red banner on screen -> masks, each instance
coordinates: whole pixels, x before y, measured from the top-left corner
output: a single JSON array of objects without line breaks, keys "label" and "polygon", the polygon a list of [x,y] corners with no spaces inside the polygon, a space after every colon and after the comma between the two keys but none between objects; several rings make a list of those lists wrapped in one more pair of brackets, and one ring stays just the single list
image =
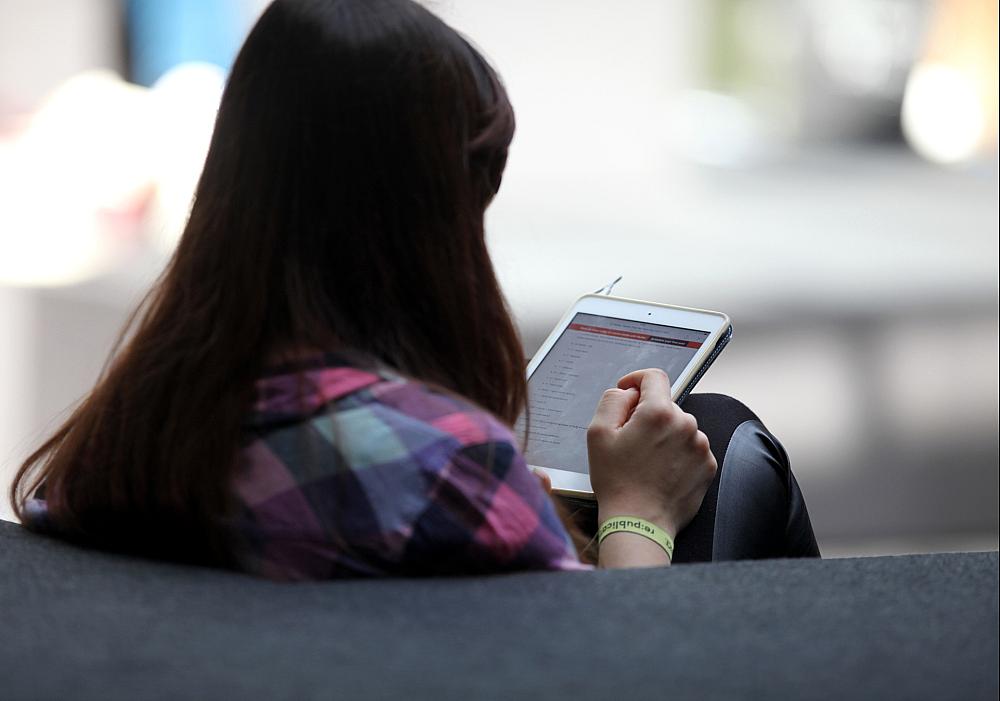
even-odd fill
[{"label": "red banner on screen", "polygon": [[702,342],[658,336],[642,333],[625,331],[621,330],[576,323],[571,323],[568,327],[572,330],[632,340],[652,342],[667,345],[692,348],[696,349],[702,346]]}]

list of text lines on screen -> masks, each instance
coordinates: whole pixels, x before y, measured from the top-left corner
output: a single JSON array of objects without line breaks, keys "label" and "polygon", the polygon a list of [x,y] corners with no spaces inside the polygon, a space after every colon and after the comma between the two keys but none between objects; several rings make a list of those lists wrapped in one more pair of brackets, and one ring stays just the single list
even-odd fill
[{"label": "list of text lines on screen", "polygon": [[[578,312],[531,377],[529,387],[530,428],[525,454],[528,464],[588,474],[586,431],[598,402],[605,390],[615,386],[621,377],[635,370],[658,367],[665,371],[675,383],[708,336],[708,332],[582,313]],[[523,439],[525,423],[523,415],[517,423],[516,431]]]}]

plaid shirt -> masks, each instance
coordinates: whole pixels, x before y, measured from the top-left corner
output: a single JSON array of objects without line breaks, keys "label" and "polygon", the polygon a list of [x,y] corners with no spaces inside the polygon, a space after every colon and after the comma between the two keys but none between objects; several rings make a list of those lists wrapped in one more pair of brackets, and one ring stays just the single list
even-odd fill
[{"label": "plaid shirt", "polygon": [[313,579],[346,576],[414,575],[481,573],[535,569],[584,569],[551,501],[525,463],[510,430],[490,414],[462,400],[383,370],[362,370],[335,356],[327,355],[313,363],[278,368],[257,382],[257,400],[244,428],[245,438],[234,488],[245,508],[238,528],[249,544],[246,569],[276,579]]}]

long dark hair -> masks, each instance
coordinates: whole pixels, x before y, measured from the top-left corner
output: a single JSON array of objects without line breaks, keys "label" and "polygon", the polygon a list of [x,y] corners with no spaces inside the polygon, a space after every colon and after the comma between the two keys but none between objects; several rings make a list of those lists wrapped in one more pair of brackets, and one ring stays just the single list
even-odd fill
[{"label": "long dark hair", "polygon": [[268,360],[294,349],[349,349],[462,395],[511,424],[525,406],[524,357],[484,243],[483,214],[499,185],[515,123],[512,109],[496,73],[467,41],[428,11],[410,0],[277,0],[261,16],[238,56],[222,98],[215,129],[187,226],[171,262],[131,322],[131,332],[91,393],[55,433],[23,463],[10,492],[15,512],[23,519],[26,498],[43,484],[50,519],[58,532],[106,547],[196,561],[227,563],[230,544],[222,524],[230,506],[230,482],[254,382]]}]

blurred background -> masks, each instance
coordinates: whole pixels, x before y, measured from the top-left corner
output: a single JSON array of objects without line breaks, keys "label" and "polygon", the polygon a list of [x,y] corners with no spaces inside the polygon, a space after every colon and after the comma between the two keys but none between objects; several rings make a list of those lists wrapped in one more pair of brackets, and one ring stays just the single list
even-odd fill
[{"label": "blurred background", "polygon": [[[838,556],[998,548],[998,316],[997,3],[982,0],[509,0],[456,0],[425,3],[479,45],[505,79],[519,123],[503,188],[488,214],[487,236],[529,356],[576,297],[623,275],[615,294],[724,311],[734,319],[735,339],[698,388],[741,398],[784,441],[807,499],[824,554]],[[5,490],[20,460],[93,384],[126,317],[161,270],[184,223],[227,71],[246,32],[267,2],[252,0],[0,0],[0,484]],[[4,497],[0,518],[12,518]]]}]

